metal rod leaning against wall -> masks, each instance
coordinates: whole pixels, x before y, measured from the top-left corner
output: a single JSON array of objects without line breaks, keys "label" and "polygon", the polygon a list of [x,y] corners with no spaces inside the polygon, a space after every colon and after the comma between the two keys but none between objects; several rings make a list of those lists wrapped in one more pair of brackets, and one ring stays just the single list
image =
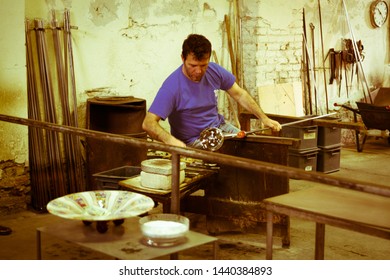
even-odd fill
[{"label": "metal rod leaning against wall", "polygon": [[[174,158],[177,157],[172,163],[178,166],[172,166],[177,169],[179,164],[178,156],[182,155],[188,157],[211,161],[222,164],[264,172],[306,180],[365,192],[390,197],[390,188],[383,185],[364,182],[356,180],[342,178],[337,176],[329,175],[317,172],[307,172],[297,168],[233,156],[189,148],[183,148],[145,140],[137,138],[133,138],[117,134],[114,134],[74,127],[61,125],[45,122],[0,114],[0,121],[2,121],[29,126],[42,128],[62,133],[71,133],[85,137],[100,138],[98,139],[124,144],[132,145],[138,147],[143,147],[170,152]],[[172,196],[177,193],[178,184],[173,183],[173,187]],[[172,181],[179,181],[177,173]],[[177,196],[173,200],[180,202]]]}]

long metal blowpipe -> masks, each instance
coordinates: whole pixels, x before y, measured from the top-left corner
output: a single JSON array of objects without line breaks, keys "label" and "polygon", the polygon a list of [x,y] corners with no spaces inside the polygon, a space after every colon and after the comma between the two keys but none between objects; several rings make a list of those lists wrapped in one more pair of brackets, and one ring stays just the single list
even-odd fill
[{"label": "long metal blowpipe", "polygon": [[[265,128],[257,129],[249,131],[241,131],[237,133],[224,134],[221,129],[214,127],[204,129],[200,135],[201,144],[203,149],[211,151],[215,151],[222,147],[224,140],[232,138],[245,138],[247,135],[262,131],[267,130],[271,128]],[[282,127],[296,124],[305,122],[316,119],[327,117],[336,114],[336,112],[327,114],[308,118],[287,123],[281,124]]]},{"label": "long metal blowpipe", "polygon": [[[294,121],[287,123],[281,124],[282,127],[287,126],[293,125],[311,120],[327,117],[333,115],[337,113],[338,112],[335,112],[331,113],[319,116],[312,117],[300,120]],[[252,130],[247,132],[243,131],[240,131],[240,132],[236,134],[236,138],[242,138],[246,137],[246,135],[270,129],[269,127],[265,128],[264,128]]]}]

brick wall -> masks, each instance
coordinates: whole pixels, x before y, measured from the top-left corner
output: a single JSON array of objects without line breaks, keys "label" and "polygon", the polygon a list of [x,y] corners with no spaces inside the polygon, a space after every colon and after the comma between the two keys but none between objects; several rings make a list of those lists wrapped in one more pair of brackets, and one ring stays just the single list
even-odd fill
[{"label": "brick wall", "polygon": [[302,21],[297,14],[297,19],[293,22],[285,29],[274,29],[260,18],[254,17],[245,18],[242,25],[243,53],[244,77],[245,85],[249,92],[257,99],[257,87],[265,85],[296,82],[301,80],[302,56]]},{"label": "brick wall", "polygon": [[30,183],[28,167],[23,164],[19,164],[12,161],[1,161],[0,164],[0,216],[8,214],[13,213],[26,209],[31,200],[30,193]]}]

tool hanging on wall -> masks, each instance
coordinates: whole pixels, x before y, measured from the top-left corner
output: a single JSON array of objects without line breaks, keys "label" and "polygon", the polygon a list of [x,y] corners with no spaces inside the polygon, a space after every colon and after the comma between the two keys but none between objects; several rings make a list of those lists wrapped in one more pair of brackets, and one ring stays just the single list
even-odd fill
[{"label": "tool hanging on wall", "polygon": [[[237,72],[236,57],[234,53],[231,30],[230,25],[230,19],[228,15],[225,15],[224,20],[227,36],[230,59],[232,72],[235,77],[237,77]],[[227,96],[228,102],[230,108],[233,113],[233,117],[237,127],[240,127],[240,123],[238,118],[238,114],[234,107],[233,101],[232,101],[230,96]]]},{"label": "tool hanging on wall", "polygon": [[[358,60],[363,61],[365,57],[363,52],[364,48],[363,44],[362,43],[360,39],[356,44],[358,49],[356,53],[355,51],[353,41],[350,39],[343,39],[343,44],[342,59],[345,65],[345,66],[346,83],[348,83],[347,71],[347,66],[350,65],[351,70],[350,83],[352,87],[354,75],[356,75],[358,80]],[[347,89],[347,97],[348,95],[348,87]],[[358,52],[359,56],[356,56]],[[358,87],[359,85],[359,80],[358,82]]]},{"label": "tool hanging on wall", "polygon": [[330,77],[329,84],[333,84],[334,80],[338,80],[338,94],[340,98],[340,93],[341,87],[340,89],[342,78],[342,69],[341,71],[342,65],[342,61],[341,57],[342,53],[341,51],[335,51],[333,47],[328,51],[327,58],[329,55],[330,67]]},{"label": "tool hanging on wall", "polygon": [[336,56],[336,64],[338,65],[337,70],[338,68],[338,73],[337,73],[339,78],[338,91],[338,97],[341,97],[341,88],[343,77],[343,66],[342,53],[343,52],[339,51]]},{"label": "tool hanging on wall", "polygon": [[327,83],[326,74],[325,60],[324,47],[323,34],[322,25],[322,21],[321,2],[322,1],[318,0],[319,17],[320,31],[321,40],[322,58],[323,74],[324,82],[324,86],[326,102],[326,109],[327,113],[329,112],[328,95]]},{"label": "tool hanging on wall", "polygon": [[[315,63],[315,48],[314,31],[315,27],[313,23],[310,23],[311,33],[312,51],[312,60],[313,66],[312,64],[313,70],[313,75],[315,82],[316,80]],[[318,114],[318,108],[317,99],[318,101],[317,94],[317,89],[318,88],[314,87],[314,91],[315,109],[315,114]]]},{"label": "tool hanging on wall", "polygon": [[336,78],[336,56],[334,48],[332,48],[329,50],[330,70],[330,77],[329,84],[333,84],[333,82]]},{"label": "tool hanging on wall", "polygon": [[[355,51],[353,41],[350,39],[343,39],[343,44],[344,48],[343,53],[343,60],[348,63],[352,63],[350,64],[356,63],[359,61],[363,61],[365,57],[364,54],[364,47],[361,41],[362,40],[357,41],[356,44],[357,48],[357,52],[355,55]],[[359,55],[356,54],[358,53]]]},{"label": "tool hanging on wall", "polygon": [[[249,131],[241,131],[237,133],[225,133],[220,129],[216,127],[205,128],[201,133],[199,138],[202,148],[209,151],[216,151],[222,147],[224,140],[233,138],[237,138],[241,139],[246,137],[248,135],[263,131],[270,130],[270,128],[265,128],[257,129]],[[333,112],[325,115],[317,116],[312,117],[290,122],[288,123],[281,124],[282,127],[298,124],[317,119],[326,117],[331,116],[338,112]]]},{"label": "tool hanging on wall", "polygon": [[[366,89],[371,103],[373,103],[370,93],[369,87],[364,72],[358,45],[353,31],[351,25],[345,1],[343,0],[342,1],[345,13],[346,19],[350,33],[353,47],[354,53],[357,59],[357,67],[359,70],[359,74],[361,73],[363,79],[362,80],[363,85]],[[363,88],[363,93],[365,101],[367,102],[367,98],[364,90]]]},{"label": "tool hanging on wall", "polygon": [[[308,60],[308,51],[306,47],[305,48],[305,43],[303,43],[303,57],[306,70],[305,82],[306,96],[305,101],[307,100],[307,102],[305,102],[305,105],[306,112],[309,112],[309,114],[312,114],[312,98],[311,89],[310,76],[310,72]],[[306,29],[305,9],[303,7],[303,32],[304,38],[307,38]]]},{"label": "tool hanging on wall", "polygon": [[345,81],[346,87],[346,95],[348,99],[349,96],[349,87],[347,73],[347,65],[344,61],[342,58],[344,70]]},{"label": "tool hanging on wall", "polygon": [[315,99],[314,97],[316,116],[317,114],[317,109],[318,111],[317,102],[317,93],[316,95],[317,89],[317,83],[315,74],[315,70],[313,64],[313,59],[310,58],[309,49],[307,43],[307,41],[303,33],[303,39],[306,50],[307,56],[307,63],[311,66],[312,72],[313,83],[315,95]]}]

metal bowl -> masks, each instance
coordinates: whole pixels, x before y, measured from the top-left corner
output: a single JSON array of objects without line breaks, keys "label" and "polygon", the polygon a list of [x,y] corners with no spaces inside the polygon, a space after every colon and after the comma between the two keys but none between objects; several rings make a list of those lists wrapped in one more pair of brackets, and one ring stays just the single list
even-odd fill
[{"label": "metal bowl", "polygon": [[141,218],[139,221],[140,226],[143,237],[141,241],[144,244],[149,246],[160,247],[176,246],[187,241],[186,234],[189,229],[189,219],[183,216],[174,214],[154,214]]}]

